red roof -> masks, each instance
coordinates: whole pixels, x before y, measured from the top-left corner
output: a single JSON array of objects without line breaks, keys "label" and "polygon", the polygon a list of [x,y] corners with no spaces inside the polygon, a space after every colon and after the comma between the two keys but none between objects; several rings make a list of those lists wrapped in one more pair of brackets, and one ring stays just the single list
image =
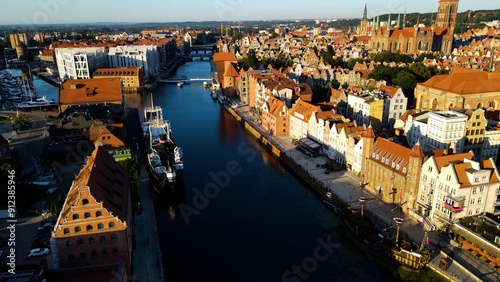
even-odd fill
[{"label": "red roof", "polygon": [[121,79],[119,78],[96,78],[92,79],[88,79],[68,80],[63,83],[63,89],[59,90],[59,104],[63,104],[65,105],[72,104],[95,103],[114,102],[118,101],[122,102],[123,100],[122,96]]},{"label": "red roof", "polygon": [[237,61],[237,59],[233,53],[227,52],[218,52],[213,55],[213,60],[214,62],[229,61]]}]

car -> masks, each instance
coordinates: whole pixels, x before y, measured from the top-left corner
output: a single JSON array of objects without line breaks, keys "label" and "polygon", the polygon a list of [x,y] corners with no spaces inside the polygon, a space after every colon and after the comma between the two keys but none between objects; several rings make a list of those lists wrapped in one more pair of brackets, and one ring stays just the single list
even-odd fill
[{"label": "car", "polygon": [[56,187],[51,187],[53,188],[49,188],[46,192],[46,195],[50,195],[54,193],[58,188]]},{"label": "car", "polygon": [[49,214],[49,210],[46,209],[41,211],[41,215],[44,217],[48,215]]},{"label": "car", "polygon": [[8,143],[12,143],[13,141],[13,137],[12,136],[8,136],[8,140],[7,138],[8,142]]},{"label": "car", "polygon": [[49,249],[47,248],[36,248],[29,251],[28,257],[32,257],[41,256],[49,254]]}]

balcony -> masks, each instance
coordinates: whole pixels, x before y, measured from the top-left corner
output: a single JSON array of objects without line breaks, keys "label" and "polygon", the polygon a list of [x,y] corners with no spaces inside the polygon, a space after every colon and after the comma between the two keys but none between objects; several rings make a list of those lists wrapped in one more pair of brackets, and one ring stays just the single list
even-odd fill
[{"label": "balcony", "polygon": [[463,210],[463,208],[459,206],[460,207],[456,207],[452,206],[445,202],[443,202],[444,206],[448,209],[453,212],[459,212]]}]

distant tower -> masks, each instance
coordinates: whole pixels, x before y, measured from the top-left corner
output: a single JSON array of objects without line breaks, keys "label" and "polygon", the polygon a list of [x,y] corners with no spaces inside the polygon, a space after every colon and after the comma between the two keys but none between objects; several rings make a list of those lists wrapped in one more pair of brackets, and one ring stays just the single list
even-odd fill
[{"label": "distant tower", "polygon": [[421,168],[425,156],[423,152],[419,141],[418,140],[412,149],[409,155],[406,182],[406,186],[405,186],[401,196],[403,201],[407,201],[406,207],[413,210],[415,202],[417,198],[419,181],[420,177]]},{"label": "distant tower", "polygon": [[[363,135],[363,139],[362,160],[362,164],[361,171],[363,175],[367,174],[366,161],[370,156],[372,154],[376,137],[372,127],[371,124],[370,124],[366,131]],[[365,179],[367,178],[366,176]]]},{"label": "distant tower", "polygon": [[[365,2],[364,12],[363,13],[363,17],[360,23],[359,34],[362,36],[367,36],[368,34],[368,26],[367,9],[367,3]],[[373,27],[372,28],[373,30]]]},{"label": "distant tower", "polygon": [[438,27],[445,28],[451,28],[452,24],[456,23],[458,4],[459,0],[440,0],[439,2],[438,13],[437,13],[435,25]]}]

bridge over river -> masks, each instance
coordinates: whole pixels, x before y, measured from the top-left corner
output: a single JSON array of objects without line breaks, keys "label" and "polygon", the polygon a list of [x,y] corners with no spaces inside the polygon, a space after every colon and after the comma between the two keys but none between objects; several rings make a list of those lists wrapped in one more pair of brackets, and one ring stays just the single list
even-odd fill
[{"label": "bridge over river", "polygon": [[212,79],[210,78],[170,78],[166,79],[161,79],[160,82],[163,83],[177,83],[183,81],[186,83],[190,83],[205,82],[212,82]]}]

